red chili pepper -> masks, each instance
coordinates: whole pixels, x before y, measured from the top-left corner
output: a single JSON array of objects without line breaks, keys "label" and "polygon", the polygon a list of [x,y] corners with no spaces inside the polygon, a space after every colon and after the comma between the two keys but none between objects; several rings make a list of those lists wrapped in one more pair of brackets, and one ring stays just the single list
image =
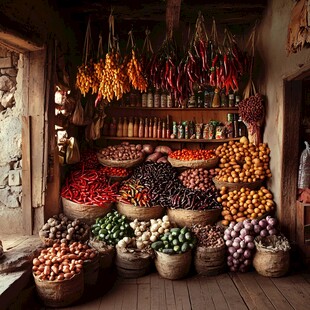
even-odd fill
[{"label": "red chili pepper", "polygon": [[215,66],[218,60],[219,56],[217,53],[216,55],[212,61],[212,67],[215,68]]}]

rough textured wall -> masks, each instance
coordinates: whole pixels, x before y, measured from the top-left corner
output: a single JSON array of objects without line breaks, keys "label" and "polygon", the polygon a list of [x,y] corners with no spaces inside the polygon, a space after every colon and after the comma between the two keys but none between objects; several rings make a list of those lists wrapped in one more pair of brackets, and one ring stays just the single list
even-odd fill
[{"label": "rough textured wall", "polygon": [[20,92],[16,89],[21,86],[21,70],[18,71],[19,55],[0,48],[0,129],[0,147],[1,145],[0,159],[0,232],[22,232],[22,212],[21,208],[22,190],[21,180],[22,168],[22,151],[21,147],[22,143],[22,129],[21,125],[22,103]]},{"label": "rough textured wall", "polygon": [[291,10],[295,2],[291,0],[271,0],[263,20],[258,30],[258,41],[257,43],[258,51],[262,60],[261,68],[260,91],[267,96],[268,103],[267,107],[266,124],[264,135],[264,139],[269,145],[271,149],[271,167],[273,176],[270,182],[270,187],[274,194],[276,202],[279,202],[281,190],[281,161],[283,133],[283,106],[284,98],[283,79],[299,71],[302,66],[310,64],[310,49],[304,48],[296,54],[287,56],[286,49],[287,32]]}]

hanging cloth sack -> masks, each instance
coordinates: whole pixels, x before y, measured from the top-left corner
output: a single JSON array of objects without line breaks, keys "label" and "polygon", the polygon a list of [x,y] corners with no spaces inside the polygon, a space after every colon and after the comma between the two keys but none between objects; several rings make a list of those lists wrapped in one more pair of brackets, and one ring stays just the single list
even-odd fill
[{"label": "hanging cloth sack", "polygon": [[306,147],[301,154],[299,166],[298,183],[298,187],[299,189],[303,189],[310,188],[310,147],[308,142],[307,141],[303,142],[305,143]]},{"label": "hanging cloth sack", "polygon": [[68,141],[68,145],[66,151],[66,163],[69,164],[74,164],[80,162],[80,154],[78,145],[77,140],[73,137],[71,137]]}]

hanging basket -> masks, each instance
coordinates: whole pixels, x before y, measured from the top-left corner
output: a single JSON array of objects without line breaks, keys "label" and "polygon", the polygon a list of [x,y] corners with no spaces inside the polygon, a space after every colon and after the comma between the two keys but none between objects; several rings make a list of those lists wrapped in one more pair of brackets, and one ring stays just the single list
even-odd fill
[{"label": "hanging basket", "polygon": [[210,224],[211,225],[215,224],[219,217],[221,213],[221,209],[199,210],[172,209],[168,207],[167,212],[167,214],[169,218],[170,221],[180,227],[185,227],[183,226],[191,227],[192,225],[199,224],[203,226]]},{"label": "hanging basket", "polygon": [[112,207],[113,203],[105,203],[104,206],[79,204],[71,201],[63,197],[62,198],[63,211],[66,216],[71,219],[79,219],[83,221],[85,223],[89,225],[92,225],[98,217],[103,217],[112,210]]},{"label": "hanging basket", "polygon": [[121,214],[125,215],[129,220],[134,220],[136,219],[140,221],[148,221],[151,219],[156,219],[161,218],[165,210],[164,208],[160,206],[146,207],[138,207],[131,204],[127,204],[119,201],[116,204],[117,211]]}]

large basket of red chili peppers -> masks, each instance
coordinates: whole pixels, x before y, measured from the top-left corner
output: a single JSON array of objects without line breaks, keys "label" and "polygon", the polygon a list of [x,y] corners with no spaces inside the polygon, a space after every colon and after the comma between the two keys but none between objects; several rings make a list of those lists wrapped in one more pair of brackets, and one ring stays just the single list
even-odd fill
[{"label": "large basket of red chili peppers", "polygon": [[109,184],[105,173],[100,170],[88,170],[84,171],[73,171],[67,178],[65,184],[62,188],[61,195],[64,214],[69,218],[76,219],[81,219],[86,223],[90,225],[94,223],[96,218],[104,216],[111,211],[113,203],[117,200],[117,189],[118,183],[111,185]]},{"label": "large basket of red chili peppers", "polygon": [[168,155],[168,160],[173,167],[182,168],[180,167],[193,168],[206,168],[210,169],[216,167],[218,163],[218,158],[215,154],[214,150],[200,150],[202,149],[196,150],[183,149],[181,150],[177,150]]}]

